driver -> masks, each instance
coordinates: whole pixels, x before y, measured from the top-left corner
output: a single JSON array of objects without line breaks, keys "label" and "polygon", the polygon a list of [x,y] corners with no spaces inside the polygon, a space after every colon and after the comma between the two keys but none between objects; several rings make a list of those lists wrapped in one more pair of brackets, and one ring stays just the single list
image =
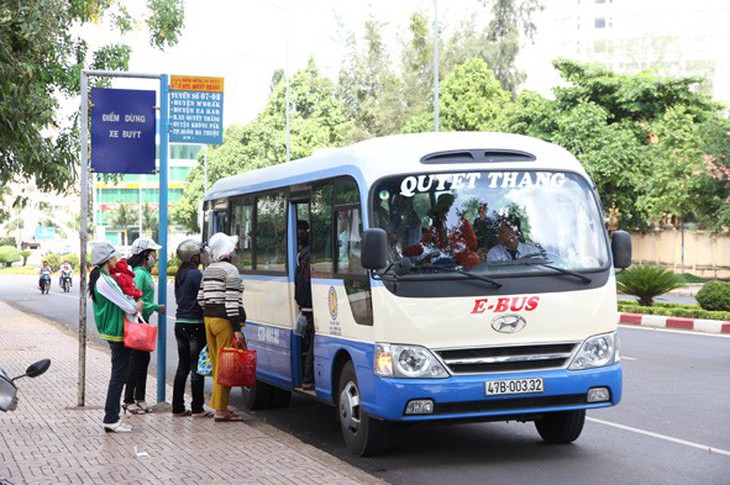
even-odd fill
[{"label": "driver", "polygon": [[62,287],[63,279],[67,275],[70,279],[70,286],[74,285],[71,278],[70,278],[73,271],[73,268],[68,259],[65,259],[60,269],[59,284]]},{"label": "driver", "polygon": [[539,252],[538,248],[532,245],[523,243],[519,241],[520,230],[518,225],[506,219],[502,219],[499,224],[497,230],[497,238],[499,242],[487,252],[487,262],[497,262],[515,260],[525,256],[528,256]]}]

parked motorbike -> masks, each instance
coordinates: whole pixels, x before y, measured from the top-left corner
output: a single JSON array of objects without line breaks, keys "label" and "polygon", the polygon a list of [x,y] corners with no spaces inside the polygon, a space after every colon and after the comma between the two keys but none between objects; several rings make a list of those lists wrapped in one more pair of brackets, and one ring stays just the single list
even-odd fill
[{"label": "parked motorbike", "polygon": [[70,290],[71,285],[72,281],[72,277],[70,273],[62,273],[61,280],[61,285],[63,292],[69,292]]},{"label": "parked motorbike", "polygon": [[51,283],[51,279],[50,275],[45,274],[41,276],[40,281],[40,289],[42,294],[48,294],[50,289]]},{"label": "parked motorbike", "polygon": [[29,366],[24,374],[11,379],[2,367],[0,367],[0,410],[5,412],[15,410],[18,402],[17,395],[17,388],[14,382],[23,377],[29,377],[33,378],[41,375],[47,371],[51,364],[51,359],[43,359]]}]

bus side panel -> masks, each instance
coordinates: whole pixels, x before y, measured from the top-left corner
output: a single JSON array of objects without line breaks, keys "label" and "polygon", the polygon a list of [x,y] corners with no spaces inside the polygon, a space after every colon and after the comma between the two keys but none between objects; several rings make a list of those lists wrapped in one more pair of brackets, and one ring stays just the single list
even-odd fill
[{"label": "bus side panel", "polygon": [[257,360],[256,375],[257,379],[286,388],[292,388],[291,353],[290,355],[292,333],[286,329],[255,323],[248,321],[244,331],[249,348],[257,351]]},{"label": "bus side panel", "polygon": [[315,356],[314,363],[316,379],[317,395],[320,399],[332,403],[336,403],[339,382],[334,382],[339,371],[335,366],[335,357],[341,352],[347,353],[354,364],[361,396],[372,395],[373,385],[372,359],[373,353],[373,344],[359,342],[318,334],[315,339]]}]

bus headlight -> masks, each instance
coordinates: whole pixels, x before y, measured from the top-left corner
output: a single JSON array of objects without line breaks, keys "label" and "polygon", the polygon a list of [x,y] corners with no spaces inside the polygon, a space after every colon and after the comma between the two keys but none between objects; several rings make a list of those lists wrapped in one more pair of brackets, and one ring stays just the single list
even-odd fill
[{"label": "bus headlight", "polygon": [[419,378],[443,378],[448,377],[448,373],[428,349],[418,346],[410,346],[379,343],[375,345],[374,360],[375,375],[386,377]]},{"label": "bus headlight", "polygon": [[584,341],[580,349],[573,359],[568,370],[579,370],[600,367],[610,365],[617,361],[617,342],[618,338],[615,333],[609,333],[590,337]]}]

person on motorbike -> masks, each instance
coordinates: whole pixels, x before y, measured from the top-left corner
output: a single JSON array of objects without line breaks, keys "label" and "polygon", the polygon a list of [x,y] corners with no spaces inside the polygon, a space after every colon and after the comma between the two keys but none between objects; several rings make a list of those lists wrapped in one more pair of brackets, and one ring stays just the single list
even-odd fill
[{"label": "person on motorbike", "polygon": [[52,270],[47,260],[44,260],[41,267],[39,271],[39,289],[42,289],[44,280],[46,282],[50,290],[51,275]]},{"label": "person on motorbike", "polygon": [[72,276],[73,268],[68,259],[63,261],[63,263],[60,269],[59,285],[63,287],[63,282],[64,278],[68,278],[69,282],[69,286],[72,286]]}]

